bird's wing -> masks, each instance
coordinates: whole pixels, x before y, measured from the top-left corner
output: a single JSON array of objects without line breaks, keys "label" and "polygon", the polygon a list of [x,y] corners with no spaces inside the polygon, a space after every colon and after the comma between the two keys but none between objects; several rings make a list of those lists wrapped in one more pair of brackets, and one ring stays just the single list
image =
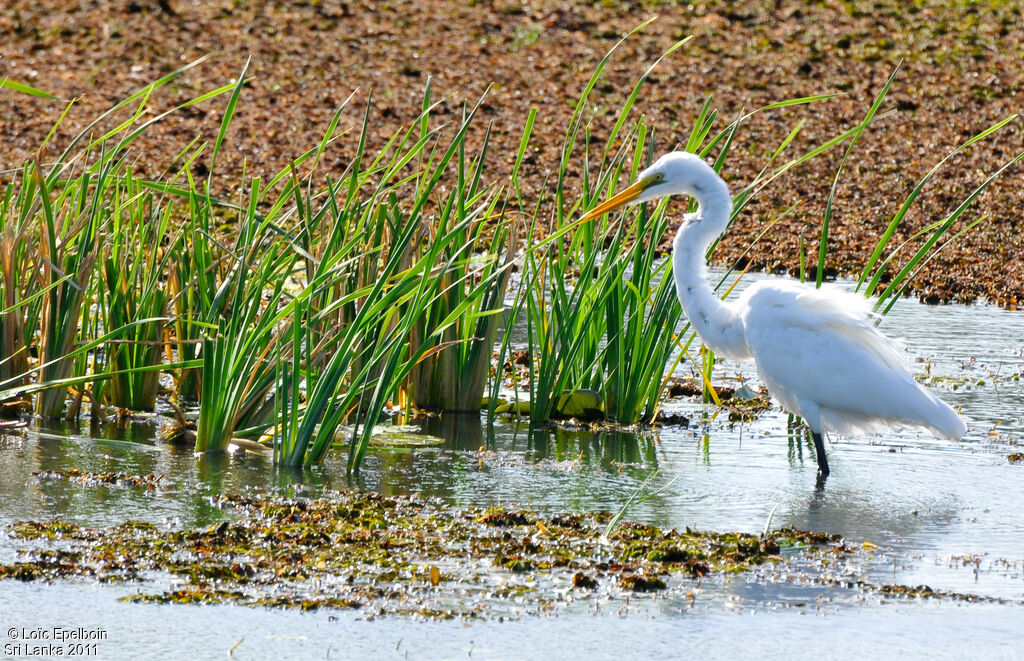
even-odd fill
[{"label": "bird's wing", "polygon": [[840,432],[877,429],[890,424],[921,426],[952,437],[961,434],[962,422],[948,406],[916,382],[908,372],[906,354],[900,344],[882,334],[870,321],[870,305],[864,298],[833,288],[818,290],[794,283],[777,281],[750,288],[741,301],[745,337],[755,357],[759,373],[775,396],[790,410],[801,412],[801,403],[811,402],[821,410],[823,425]]},{"label": "bird's wing", "polygon": [[871,321],[871,307],[867,298],[832,287],[817,289],[794,282],[782,281],[765,281],[749,288],[741,303],[743,317],[748,331],[753,330],[756,336],[759,327],[780,332],[786,329],[801,329],[826,335],[830,332],[861,345],[886,366],[906,370],[908,364],[903,346],[898,342],[882,334]]}]

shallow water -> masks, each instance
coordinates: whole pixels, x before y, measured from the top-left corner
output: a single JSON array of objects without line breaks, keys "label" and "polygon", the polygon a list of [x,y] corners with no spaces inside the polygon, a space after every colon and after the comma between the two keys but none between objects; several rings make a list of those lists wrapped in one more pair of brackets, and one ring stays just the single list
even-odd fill
[{"label": "shallow water", "polygon": [[[1009,602],[972,604],[951,600],[908,600],[796,582],[767,574],[705,580],[700,608],[684,608],[680,592],[616,603],[568,605],[556,616],[527,617],[516,622],[419,622],[396,617],[373,621],[356,612],[295,613],[228,606],[163,606],[121,603],[116,599],[139,588],[71,582],[56,585],[0,581],[0,631],[8,631],[2,645],[25,644],[9,635],[38,627],[102,629],[107,637],[95,643],[99,658],[187,654],[200,658],[221,658],[240,640],[232,658],[574,658],[712,656],[752,651],[805,659],[839,651],[936,658],[1022,658],[1019,633],[1024,610],[1024,466],[1007,463],[1024,433],[1024,395],[1016,378],[1024,365],[1024,315],[991,307],[929,307],[903,300],[882,324],[886,333],[906,339],[920,373],[929,369],[937,390],[969,419],[967,439],[956,444],[913,432],[830,440],[831,476],[824,491],[816,491],[813,449],[786,436],[786,414],[774,409],[752,423],[730,424],[722,413],[689,401],[670,404],[691,419],[690,425],[636,436],[619,432],[547,431],[504,422],[487,433],[474,418],[447,417],[425,421],[425,430],[448,439],[443,447],[412,451],[374,451],[359,477],[347,481],[340,453],[315,472],[284,474],[273,471],[269,458],[249,455],[194,460],[190,451],[157,443],[151,423],[96,429],[40,429],[0,439],[0,526],[18,520],[57,517],[96,527],[135,518],[174,526],[205,526],[224,517],[209,496],[254,487],[305,496],[340,487],[437,496],[458,505],[513,504],[542,511],[619,510],[638,489],[644,496],[628,508],[627,518],[660,526],[760,532],[774,509],[771,525],[832,532],[878,545],[854,567],[858,578],[1004,599]],[[33,471],[72,469],[164,475],[159,491],[85,486],[31,476]],[[14,541],[0,536],[0,562],[14,561]],[[718,376],[751,373],[739,366],[722,365]],[[25,651],[5,646],[5,654],[16,658]]]}]

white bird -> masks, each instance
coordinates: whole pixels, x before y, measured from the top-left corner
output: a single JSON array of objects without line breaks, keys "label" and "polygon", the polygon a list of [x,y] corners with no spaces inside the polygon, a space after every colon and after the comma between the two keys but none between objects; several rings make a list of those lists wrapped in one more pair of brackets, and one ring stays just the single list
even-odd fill
[{"label": "white bird", "polygon": [[827,430],[843,434],[881,430],[893,425],[924,428],[937,435],[958,439],[967,431],[964,422],[952,408],[914,380],[908,372],[902,346],[882,334],[869,319],[870,303],[863,297],[833,288],[818,289],[799,283],[777,280],[759,282],[747,288],[734,302],[724,302],[715,295],[707,279],[705,256],[709,245],[726,230],[733,204],[727,185],[710,166],[693,153],[675,152],[664,155],[639,175],[635,183],[585,214],[581,220],[590,220],[619,207],[674,195],[691,195],[699,204],[696,212],[685,215],[673,242],[673,274],[678,296],[688,318],[704,342],[714,353],[736,360],[754,360],[760,378],[784,409],[803,418],[812,431],[817,456],[819,485],[830,472],[821,433]]}]

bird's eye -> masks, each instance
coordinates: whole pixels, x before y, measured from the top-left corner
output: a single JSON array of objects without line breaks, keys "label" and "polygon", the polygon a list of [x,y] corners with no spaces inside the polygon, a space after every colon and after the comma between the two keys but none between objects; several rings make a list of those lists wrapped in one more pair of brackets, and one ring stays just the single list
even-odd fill
[{"label": "bird's eye", "polygon": [[655,173],[646,178],[645,184],[645,188],[657,185],[664,183],[665,179],[665,174],[658,172],[660,173]]}]

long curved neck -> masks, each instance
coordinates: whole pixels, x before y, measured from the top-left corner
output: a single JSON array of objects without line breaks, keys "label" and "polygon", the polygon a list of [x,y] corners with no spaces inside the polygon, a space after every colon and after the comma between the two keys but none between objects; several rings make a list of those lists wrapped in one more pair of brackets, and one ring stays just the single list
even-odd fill
[{"label": "long curved neck", "polygon": [[707,346],[716,353],[738,360],[750,357],[750,352],[744,338],[742,322],[736,309],[720,300],[712,290],[707,277],[706,254],[709,247],[726,229],[731,211],[732,201],[725,183],[719,179],[693,192],[698,204],[697,212],[686,216],[673,241],[673,272],[677,293],[689,320]]}]

